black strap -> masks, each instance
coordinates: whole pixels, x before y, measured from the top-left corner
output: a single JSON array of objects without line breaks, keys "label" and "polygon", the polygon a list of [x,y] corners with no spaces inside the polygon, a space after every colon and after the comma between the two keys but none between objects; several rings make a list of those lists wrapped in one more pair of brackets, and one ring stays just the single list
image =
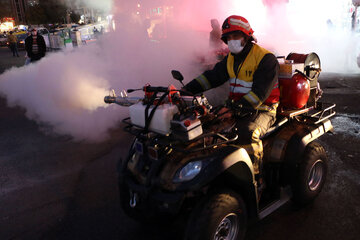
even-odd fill
[{"label": "black strap", "polygon": [[[165,92],[160,98],[155,106],[150,113],[150,114],[147,118],[149,108],[150,106],[150,102],[148,105],[145,111],[146,111],[145,114],[145,126],[144,131],[147,132],[150,125],[152,119],[154,115],[157,108],[168,94],[168,92]],[[156,95],[156,93],[153,94]]]}]

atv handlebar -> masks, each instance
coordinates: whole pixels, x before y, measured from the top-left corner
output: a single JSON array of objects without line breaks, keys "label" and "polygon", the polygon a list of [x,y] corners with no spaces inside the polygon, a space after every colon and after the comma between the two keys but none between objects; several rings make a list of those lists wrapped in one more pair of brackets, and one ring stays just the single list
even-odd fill
[{"label": "atv handlebar", "polygon": [[[146,92],[168,92],[170,91],[169,88],[165,87],[161,87],[145,86],[145,87],[138,89],[127,89],[126,91],[127,93],[131,93],[135,91],[142,90]],[[170,90],[172,91],[177,91],[181,93],[182,95],[187,96],[195,96],[195,94],[192,94],[192,93],[182,89],[181,89]]]},{"label": "atv handlebar", "polygon": [[149,92],[168,92],[169,90],[169,88],[167,87],[159,87],[145,86],[143,89],[144,91]]}]

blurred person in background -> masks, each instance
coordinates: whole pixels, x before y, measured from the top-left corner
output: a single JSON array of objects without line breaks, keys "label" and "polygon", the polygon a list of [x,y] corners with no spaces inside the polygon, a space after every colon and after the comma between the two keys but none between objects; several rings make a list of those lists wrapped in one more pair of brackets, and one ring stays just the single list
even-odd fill
[{"label": "blurred person in background", "polygon": [[14,57],[16,56],[19,57],[17,46],[17,41],[18,41],[16,36],[15,35],[14,36],[12,31],[10,31],[8,36],[7,39],[8,43],[9,41],[9,45]]},{"label": "blurred person in background", "polygon": [[46,46],[44,38],[40,35],[37,34],[37,30],[32,28],[31,35],[26,38],[25,41],[25,49],[27,53],[27,57],[30,58],[30,62],[34,62],[39,60],[45,56],[46,50]]},{"label": "blurred person in background", "polygon": [[209,40],[209,44],[212,49],[219,49],[222,47],[223,43],[221,39],[221,34],[222,34],[220,25],[217,19],[211,19],[211,25],[212,29],[210,33]]}]

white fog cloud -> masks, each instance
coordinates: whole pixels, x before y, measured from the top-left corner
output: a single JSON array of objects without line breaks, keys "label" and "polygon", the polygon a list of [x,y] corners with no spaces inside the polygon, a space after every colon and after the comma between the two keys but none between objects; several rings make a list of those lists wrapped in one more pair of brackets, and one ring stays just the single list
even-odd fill
[{"label": "white fog cloud", "polygon": [[[217,18],[221,24],[226,17],[232,14],[242,15],[249,20],[261,45],[268,46],[276,53],[285,55],[291,52],[307,53],[316,51],[321,59],[323,67],[326,71],[360,71],[352,65],[352,55],[358,54],[355,50],[356,40],[348,31],[335,29],[319,32],[311,28],[305,20],[312,19],[309,12],[304,12],[299,8],[297,14],[304,17],[294,24],[294,17],[298,16],[291,13],[292,5],[282,6],[278,11],[266,9],[260,0],[249,1],[241,0],[206,0],[196,1],[190,0],[174,1],[174,17],[167,21],[167,38],[159,43],[144,41],[145,31],[129,10],[132,2],[121,0],[82,1],[91,7],[110,10],[115,16],[116,24],[116,31],[108,34],[95,44],[70,51],[51,53],[37,63],[22,67],[9,69],[0,76],[0,94],[5,97],[10,106],[18,105],[26,109],[26,113],[29,118],[52,126],[54,131],[61,134],[69,134],[79,141],[84,139],[95,141],[103,140],[107,135],[108,130],[117,125],[121,119],[127,116],[127,109],[116,105],[112,106],[103,104],[103,97],[108,94],[109,89],[113,88],[118,92],[123,89],[141,87],[147,83],[166,86],[172,83],[179,87],[179,83],[173,81],[170,72],[174,69],[181,70],[187,83],[203,71],[203,67],[199,60],[202,57],[208,57],[208,38],[210,30],[210,19]],[[304,20],[303,28],[310,28],[309,32],[302,32],[298,25]],[[322,25],[325,17],[319,19],[315,18],[317,24]]]}]

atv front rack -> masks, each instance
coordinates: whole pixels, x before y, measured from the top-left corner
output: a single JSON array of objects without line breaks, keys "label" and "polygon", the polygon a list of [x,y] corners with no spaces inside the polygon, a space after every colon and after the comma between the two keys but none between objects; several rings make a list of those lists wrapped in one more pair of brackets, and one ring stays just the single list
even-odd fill
[{"label": "atv front rack", "polygon": [[[226,144],[232,143],[238,139],[238,134],[232,134],[234,135],[229,138],[224,135],[220,133],[215,133],[211,132],[209,133],[200,135],[200,136],[191,141],[192,142],[203,141],[203,146],[201,147],[194,148],[188,149],[173,147],[174,150],[180,152],[191,153],[195,152],[209,149],[213,149],[221,145]],[[211,144],[207,144],[205,139],[207,138],[212,138],[212,142]]]},{"label": "atv front rack", "polygon": [[[158,142],[162,145],[170,145],[173,150],[181,152],[191,153],[208,149],[216,148],[218,146],[231,143],[238,139],[238,135],[233,133],[223,133],[207,132],[189,141],[186,141],[187,144],[189,144],[202,141],[202,147],[187,149],[176,147],[175,146],[180,143],[184,143],[184,141],[175,137],[171,134],[163,135],[162,136],[166,137],[162,142],[160,138]],[[129,117],[122,120],[122,122],[127,125],[124,127],[124,131],[125,131],[140,138],[144,132],[144,128],[140,126],[134,124],[130,122],[130,117]],[[207,142],[206,139],[210,139],[208,138],[212,138],[211,144]],[[159,134],[160,133],[149,131],[147,133]]]}]

